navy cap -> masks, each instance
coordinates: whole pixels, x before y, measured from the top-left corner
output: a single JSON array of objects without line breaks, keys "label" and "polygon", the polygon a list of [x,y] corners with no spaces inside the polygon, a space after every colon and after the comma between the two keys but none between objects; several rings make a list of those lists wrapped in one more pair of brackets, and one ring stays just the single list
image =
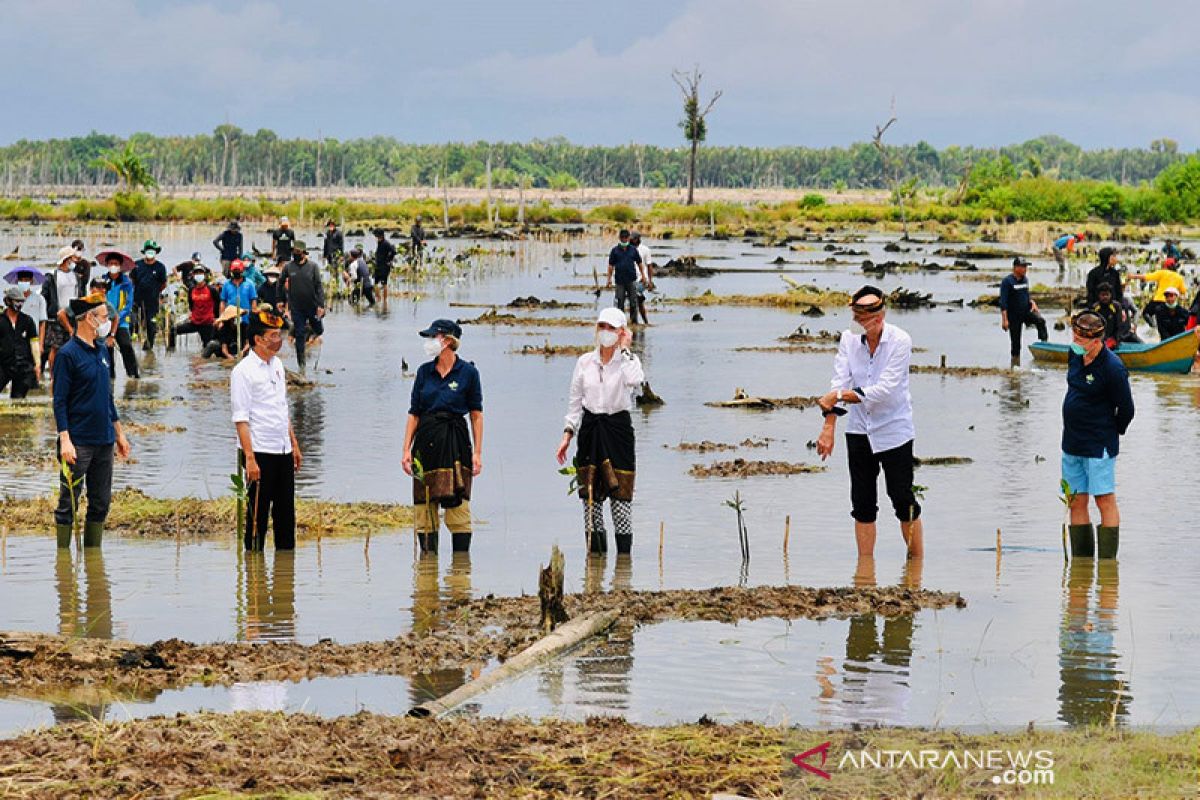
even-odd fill
[{"label": "navy cap", "polygon": [[1031,265],[1031,262],[1027,259],[1021,256],[1017,256],[1013,259],[1012,266],[1014,267],[1021,266],[1025,266],[1027,267]]},{"label": "navy cap", "polygon": [[439,334],[452,336],[456,338],[460,339],[462,335],[462,330],[460,326],[452,320],[446,319],[438,319],[431,323],[429,327],[418,334],[423,337],[432,338]]}]

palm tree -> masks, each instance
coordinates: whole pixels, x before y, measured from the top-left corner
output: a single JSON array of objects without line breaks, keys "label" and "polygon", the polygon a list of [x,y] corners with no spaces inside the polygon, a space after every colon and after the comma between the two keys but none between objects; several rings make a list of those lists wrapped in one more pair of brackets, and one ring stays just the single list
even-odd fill
[{"label": "palm tree", "polygon": [[158,181],[149,170],[131,142],[127,142],[122,151],[111,150],[97,158],[94,165],[112,172],[117,178],[120,190],[126,191],[136,190],[142,188],[158,188]]}]

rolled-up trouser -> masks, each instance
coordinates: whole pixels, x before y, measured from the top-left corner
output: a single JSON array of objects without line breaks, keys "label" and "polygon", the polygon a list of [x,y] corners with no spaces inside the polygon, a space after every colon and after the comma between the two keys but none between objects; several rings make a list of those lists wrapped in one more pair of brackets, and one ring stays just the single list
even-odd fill
[{"label": "rolled-up trouser", "polygon": [[921,508],[913,492],[913,471],[912,440],[894,448],[877,453],[873,452],[868,437],[864,434],[847,433],[846,438],[851,484],[852,518],[861,523],[873,523],[877,520],[878,506],[877,481],[881,466],[884,472],[886,489],[896,516],[902,522],[909,522],[920,518]]},{"label": "rolled-up trouser", "polygon": [[86,486],[87,498],[86,521],[104,523],[108,514],[111,502],[114,450],[114,444],[97,446],[75,444],[76,460],[75,465],[69,465],[70,481],[60,473],[60,492],[58,504],[54,514],[56,523],[62,525],[74,525],[73,509],[77,509],[82,491]]},{"label": "rolled-up trouser", "polygon": [[12,399],[20,399],[26,397],[28,393],[36,384],[36,376],[34,368],[31,364],[19,363],[9,363],[0,365],[0,392],[2,392],[11,381],[11,390],[10,395]]},{"label": "rolled-up trouser", "polygon": [[316,314],[316,310],[300,309],[292,307],[291,311],[295,340],[295,347],[298,365],[302,367],[305,365],[305,352],[307,331],[310,327],[315,336],[321,336],[324,332],[323,324]]},{"label": "rolled-up trouser", "polygon": [[117,346],[108,348],[110,378],[115,379],[116,370],[115,361],[115,350],[119,348],[125,373],[129,377],[136,379],[139,378],[139,367],[129,327],[119,326],[113,335]]},{"label": "rolled-up trouser", "polygon": [[447,529],[452,533],[472,533],[472,521],[469,500],[465,500],[451,508],[447,508],[439,515],[440,505],[436,502],[428,504],[415,504],[414,509],[414,526],[417,533],[422,534],[436,531],[440,529],[442,518]]},{"label": "rolled-up trouser", "polygon": [[136,304],[139,314],[145,325],[144,334],[145,347],[149,348],[153,348],[156,331],[156,324],[155,319],[159,310],[159,300],[157,296],[140,299]]},{"label": "rolled-up trouser", "polygon": [[626,300],[628,299],[631,312],[635,310],[638,297],[637,287],[636,289],[637,281],[633,281],[625,283],[619,283],[615,284],[615,297],[614,306],[624,312]]}]

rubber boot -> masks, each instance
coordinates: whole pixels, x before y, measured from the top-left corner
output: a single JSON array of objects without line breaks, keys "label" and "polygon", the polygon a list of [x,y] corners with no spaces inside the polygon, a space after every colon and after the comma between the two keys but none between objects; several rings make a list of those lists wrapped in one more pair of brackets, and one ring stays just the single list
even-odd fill
[{"label": "rubber boot", "polygon": [[631,554],[632,541],[633,537],[632,534],[615,534],[615,540],[618,554]]},{"label": "rubber boot", "polygon": [[472,532],[456,532],[452,534],[452,552],[469,552],[471,543]]},{"label": "rubber boot", "polygon": [[1097,527],[1097,557],[1101,559],[1116,559],[1119,545],[1119,526],[1104,526],[1102,525]]},{"label": "rubber boot", "polygon": [[97,547],[101,546],[104,529],[104,523],[100,522],[86,521],[83,534],[83,543],[84,547]]},{"label": "rubber boot", "polygon": [[1095,556],[1095,543],[1094,530],[1092,524],[1069,525],[1069,531],[1072,557],[1083,557],[1090,558]]},{"label": "rubber boot", "polygon": [[438,543],[439,533],[435,531],[430,533],[417,533],[421,554],[437,554],[438,550]]},{"label": "rubber boot", "polygon": [[608,553],[606,532],[602,529],[592,531],[589,544],[589,552],[594,553]]},{"label": "rubber boot", "polygon": [[71,543],[73,531],[71,524],[56,524],[55,528],[56,532],[57,547],[61,549],[69,549]]}]

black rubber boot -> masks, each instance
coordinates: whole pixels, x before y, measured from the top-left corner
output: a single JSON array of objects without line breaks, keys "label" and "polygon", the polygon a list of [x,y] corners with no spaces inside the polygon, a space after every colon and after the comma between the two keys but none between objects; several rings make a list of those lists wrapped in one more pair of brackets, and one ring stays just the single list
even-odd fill
[{"label": "black rubber boot", "polygon": [[438,550],[438,546],[439,532],[433,532],[431,533],[417,533],[421,553],[437,554]]},{"label": "black rubber boot", "polygon": [[1069,525],[1069,531],[1072,557],[1083,557],[1090,558],[1095,556],[1095,539],[1093,525],[1092,524]]},{"label": "black rubber boot", "polygon": [[85,524],[83,535],[83,543],[84,547],[98,547],[101,545],[104,531],[104,523],[88,521]]},{"label": "black rubber boot", "polygon": [[632,534],[615,534],[615,540],[618,554],[629,554],[631,551],[633,537]]},{"label": "black rubber boot", "polygon": [[73,533],[72,526],[68,524],[56,524],[55,528],[56,532],[57,547],[61,549],[69,549],[70,547]]},{"label": "black rubber boot", "polygon": [[456,532],[452,534],[452,552],[469,552],[471,543],[472,532]]},{"label": "black rubber boot", "polygon": [[1104,526],[1102,525],[1097,527],[1097,557],[1101,559],[1113,559],[1117,558],[1119,543],[1119,526]]},{"label": "black rubber boot", "polygon": [[607,539],[605,530],[601,529],[592,531],[589,544],[589,552],[594,553],[607,553]]}]

